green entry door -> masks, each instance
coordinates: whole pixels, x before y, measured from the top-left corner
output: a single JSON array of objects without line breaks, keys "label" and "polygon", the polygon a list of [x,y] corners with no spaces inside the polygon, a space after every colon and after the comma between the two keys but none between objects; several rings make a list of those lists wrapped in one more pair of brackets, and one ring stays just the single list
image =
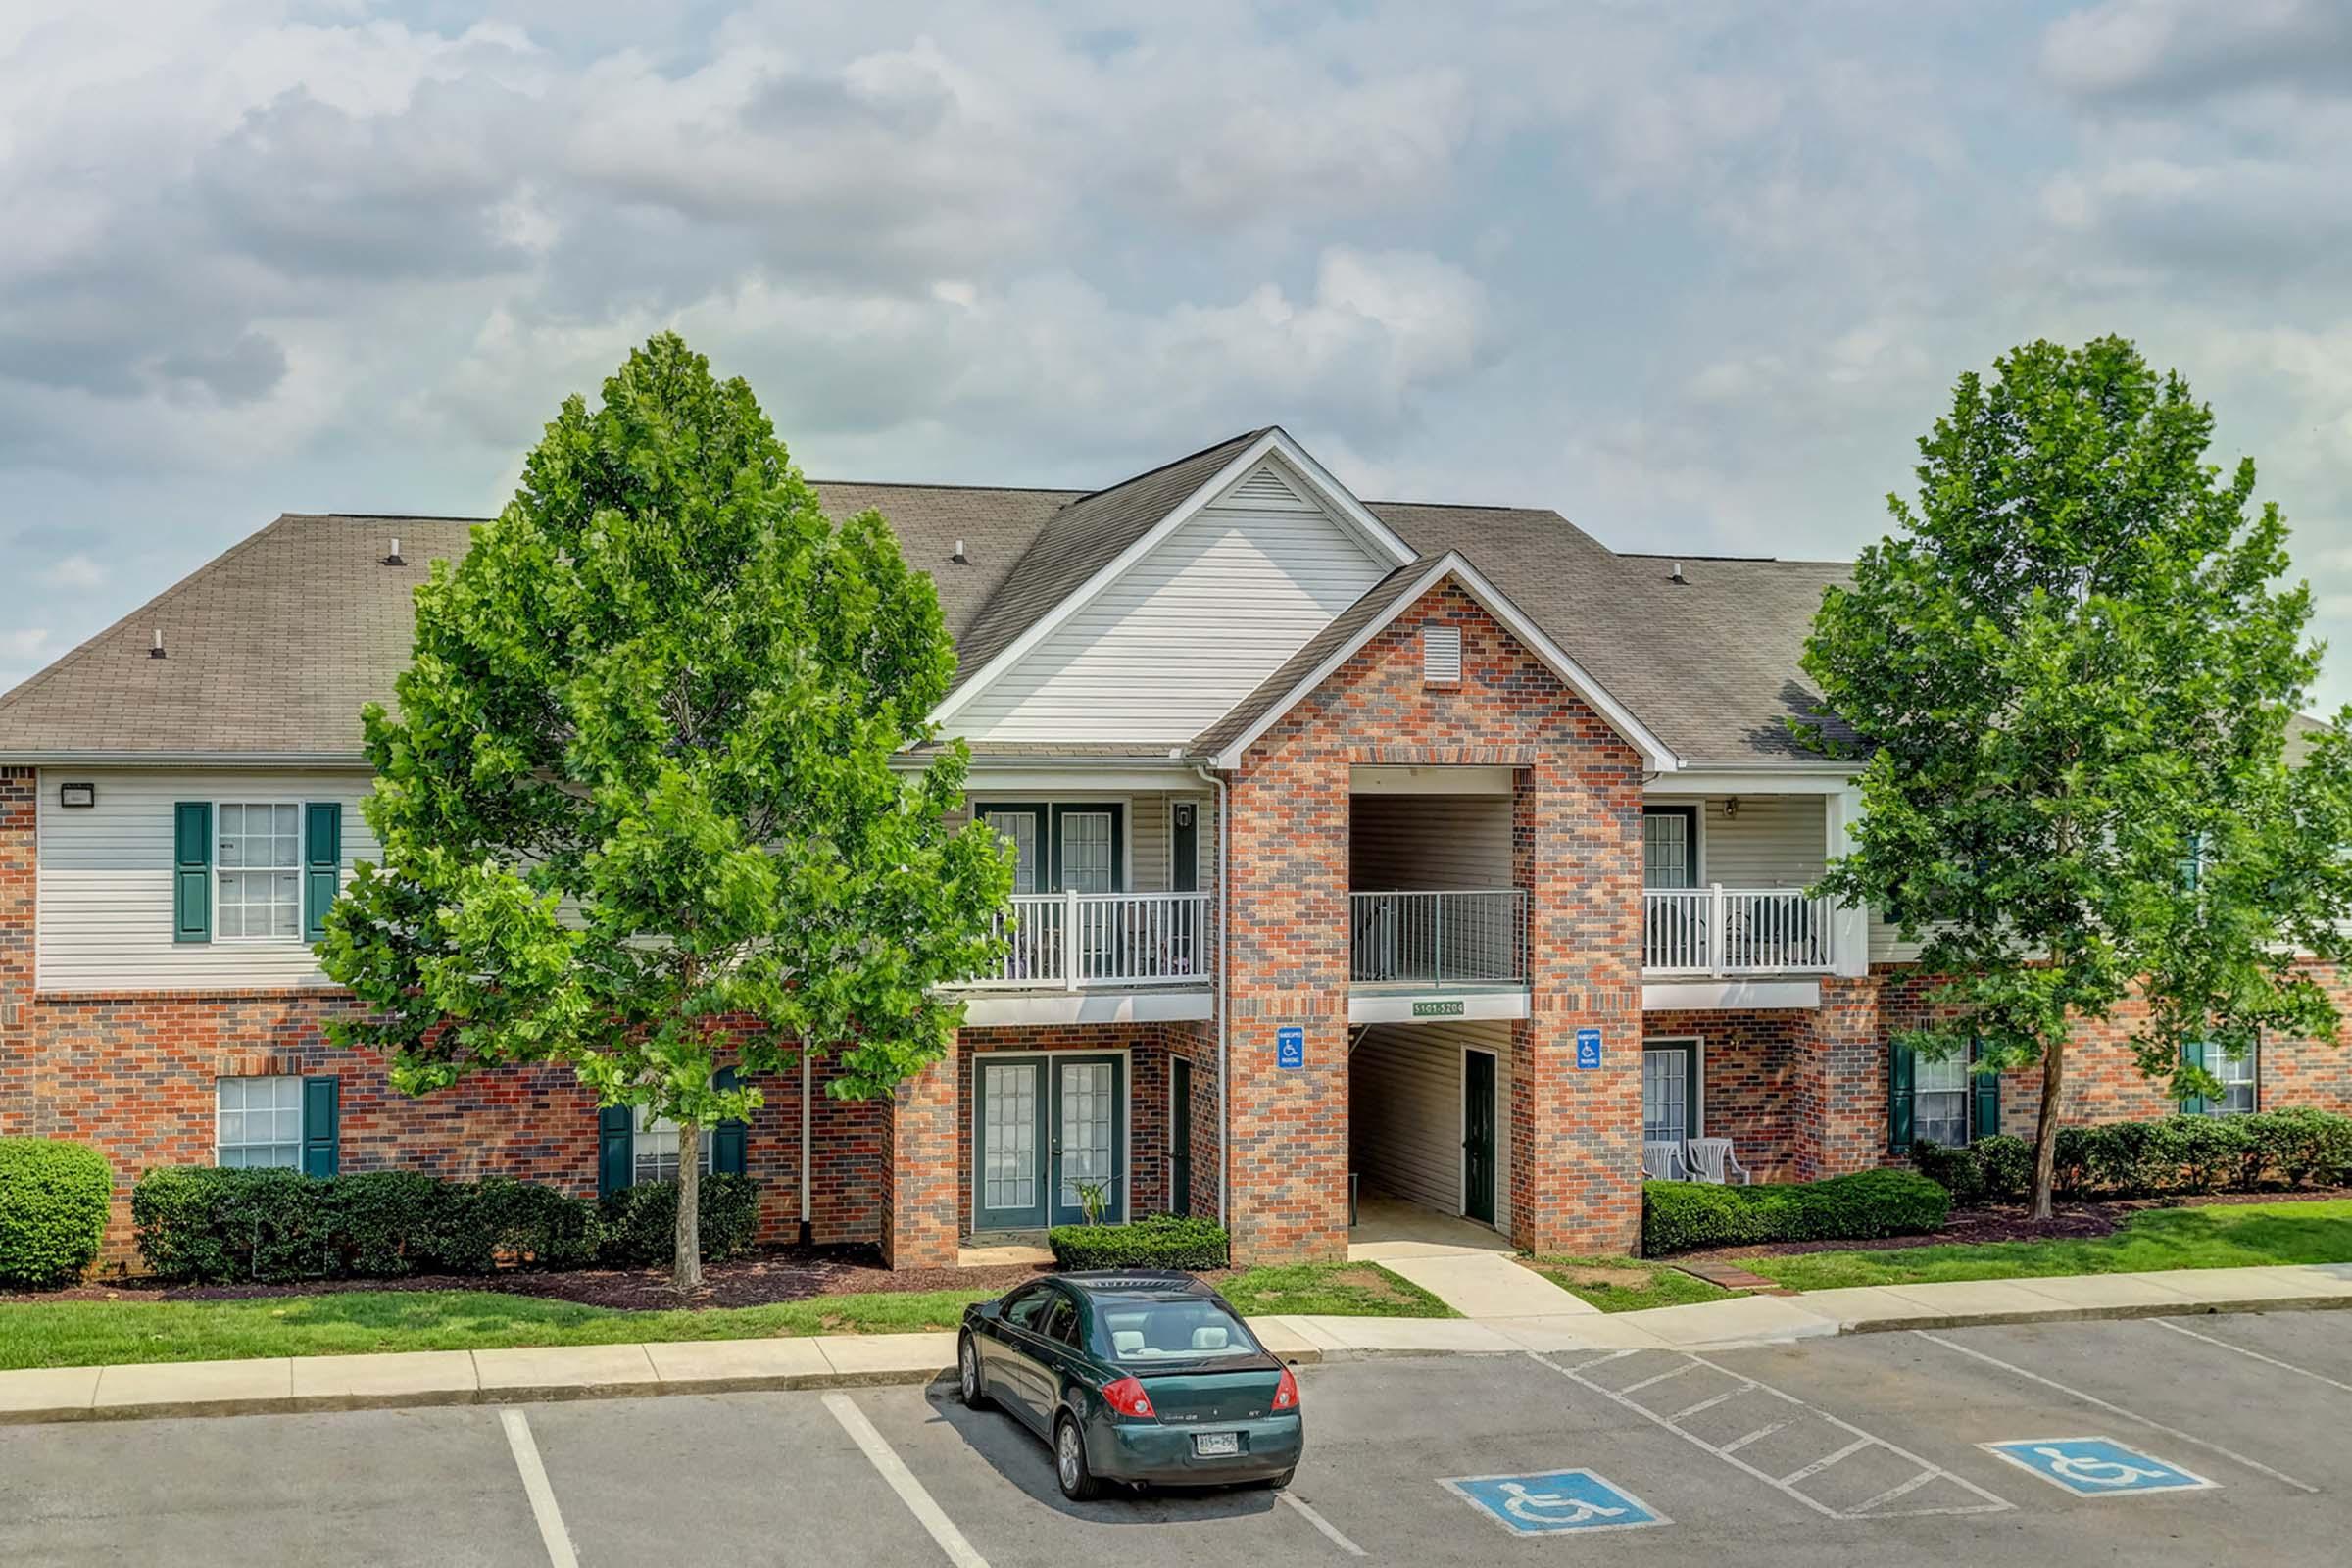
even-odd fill
[{"label": "green entry door", "polygon": [[1127,1218],[1125,1062],[1121,1056],[1063,1054],[1003,1058],[982,1054],[975,1065],[975,1230],[1029,1230],[1085,1221],[1084,1186],[1100,1186],[1106,1200],[1105,1220]]},{"label": "green entry door", "polygon": [[1465,1053],[1464,1090],[1463,1199],[1465,1217],[1492,1225],[1495,1217],[1496,1122],[1495,1057],[1487,1052],[1472,1050]]},{"label": "green entry door", "polygon": [[1081,1224],[1086,1217],[1084,1187],[1098,1187],[1104,1198],[1104,1220],[1119,1221],[1126,1217],[1124,1061],[1120,1056],[1055,1056],[1051,1058],[1053,1081],[1050,1153],[1052,1165],[1050,1224]]},{"label": "green entry door", "polygon": [[1169,1125],[1169,1212],[1179,1215],[1191,1214],[1192,1185],[1192,1062],[1184,1057],[1172,1057],[1171,1062],[1171,1111]]}]

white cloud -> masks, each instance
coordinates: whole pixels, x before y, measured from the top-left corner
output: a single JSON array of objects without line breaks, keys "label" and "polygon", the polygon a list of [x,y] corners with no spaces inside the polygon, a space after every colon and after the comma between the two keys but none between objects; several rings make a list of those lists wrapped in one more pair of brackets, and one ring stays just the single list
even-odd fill
[{"label": "white cloud", "polygon": [[52,586],[72,590],[87,591],[103,587],[109,578],[108,568],[85,553],[76,552],[58,560],[43,571],[43,580]]}]

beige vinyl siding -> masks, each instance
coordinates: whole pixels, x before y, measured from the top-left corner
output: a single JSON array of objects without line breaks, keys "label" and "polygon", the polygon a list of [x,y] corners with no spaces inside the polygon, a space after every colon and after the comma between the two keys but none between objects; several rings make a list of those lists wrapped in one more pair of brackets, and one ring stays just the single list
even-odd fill
[{"label": "beige vinyl siding", "polygon": [[1451,1214],[1462,1213],[1463,1052],[1466,1047],[1486,1048],[1496,1055],[1496,1223],[1505,1234],[1509,1230],[1510,1024],[1501,1020],[1368,1025],[1349,1059],[1349,1162],[1364,1190],[1380,1192]]},{"label": "beige vinyl siding", "polygon": [[1386,567],[1343,523],[1304,500],[1294,479],[1291,502],[1208,507],[1182,525],[947,722],[950,729],[973,739],[1183,743],[1209,726],[1384,574]]},{"label": "beige vinyl siding", "polygon": [[1873,909],[1869,923],[1868,946],[1869,958],[1872,963],[1905,963],[1917,961],[1922,943],[1902,941],[1898,927]]},{"label": "beige vinyl siding", "polygon": [[1737,816],[1731,813],[1727,797],[1694,798],[1649,797],[1647,808],[1700,808],[1701,816],[1697,882],[1740,889],[1797,888],[1811,885],[1822,875],[1826,865],[1827,805],[1823,797],[1808,795],[1740,796]]},{"label": "beige vinyl siding", "polygon": [[[173,942],[173,808],[176,802],[340,802],[345,877],[356,858],[374,858],[378,850],[357,807],[372,783],[368,771],[211,770],[42,768],[38,810],[37,986],[44,991],[125,991],[328,985],[309,948],[297,940],[220,940],[183,944]],[[95,808],[68,809],[57,805],[58,785],[69,780],[96,784]]]},{"label": "beige vinyl siding", "polygon": [[1512,883],[1511,835],[1512,800],[1504,796],[1393,795],[1351,795],[1350,876],[1354,892],[1508,888]]}]

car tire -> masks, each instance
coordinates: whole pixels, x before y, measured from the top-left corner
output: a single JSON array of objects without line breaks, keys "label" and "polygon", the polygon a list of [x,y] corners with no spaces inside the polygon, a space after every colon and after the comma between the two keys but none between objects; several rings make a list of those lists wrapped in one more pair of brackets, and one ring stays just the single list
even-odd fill
[{"label": "car tire", "polygon": [[1054,1424],[1053,1448],[1056,1481],[1063,1495],[1071,1501],[1089,1501],[1099,1496],[1101,1486],[1088,1465],[1083,1435],[1075,1419],[1065,1412]]},{"label": "car tire", "polygon": [[993,1402],[984,1391],[979,1355],[974,1336],[967,1330],[960,1334],[957,1358],[958,1374],[957,1390],[960,1401],[967,1408],[977,1411],[989,1409]]},{"label": "car tire", "polygon": [[1252,1484],[1256,1487],[1264,1490],[1278,1491],[1288,1487],[1295,1477],[1295,1467]]}]

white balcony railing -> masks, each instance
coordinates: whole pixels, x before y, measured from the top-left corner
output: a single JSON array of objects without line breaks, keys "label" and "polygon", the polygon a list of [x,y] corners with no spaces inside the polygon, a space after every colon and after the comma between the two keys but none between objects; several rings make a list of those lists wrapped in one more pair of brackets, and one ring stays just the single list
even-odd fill
[{"label": "white balcony railing", "polygon": [[1015,895],[998,924],[1007,948],[996,973],[968,982],[972,989],[1077,989],[1208,984],[1210,966],[1206,894],[1195,893],[1054,894]]},{"label": "white balcony railing", "polygon": [[1832,907],[1828,899],[1808,898],[1801,889],[1731,889],[1716,885],[1701,888],[1644,889],[1644,967],[1646,972],[1729,975],[1828,972],[1833,967]]},{"label": "white balcony railing", "polygon": [[1420,983],[1433,986],[1523,983],[1526,979],[1526,895],[1519,889],[1464,891],[1353,893],[1350,899],[1350,980],[1357,984]]}]

